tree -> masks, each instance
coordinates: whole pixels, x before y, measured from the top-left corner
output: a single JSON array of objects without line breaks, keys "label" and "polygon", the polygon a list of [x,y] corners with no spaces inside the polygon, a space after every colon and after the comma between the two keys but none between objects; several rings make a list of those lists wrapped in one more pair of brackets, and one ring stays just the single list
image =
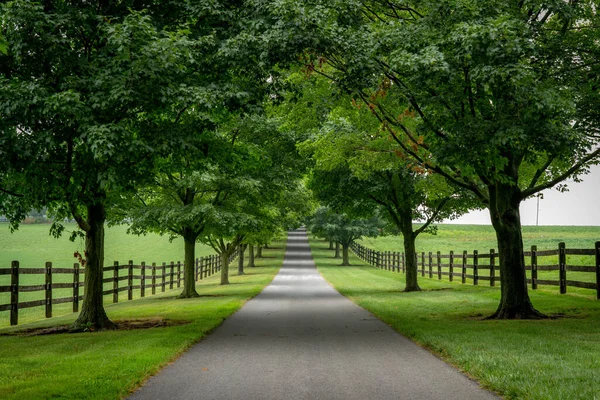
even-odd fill
[{"label": "tree", "polygon": [[342,266],[349,266],[349,248],[353,241],[359,240],[363,237],[377,237],[383,227],[383,221],[377,217],[367,218],[352,218],[346,214],[338,214],[325,207],[320,207],[315,213],[309,225],[312,233],[314,229],[324,232],[331,237],[342,246]]},{"label": "tree", "polygon": [[[301,146],[302,151],[313,158],[314,164],[309,181],[309,186],[319,201],[339,212],[347,212],[354,216],[370,216],[378,208],[402,235],[406,257],[406,291],[419,291],[415,242],[418,235],[423,232],[435,233],[435,228],[431,223],[458,216],[477,204],[473,201],[468,202],[467,196],[455,187],[447,185],[442,178],[428,173],[421,167],[410,161],[404,153],[399,151],[387,132],[381,129],[377,120],[369,117],[370,113],[346,95],[339,95],[337,100],[328,107],[328,111],[315,125],[320,124],[320,130]],[[295,100],[302,103],[322,92],[324,78],[312,77],[310,83],[302,82],[302,92]],[[422,221],[421,226],[413,227],[413,221]]]},{"label": "tree", "polygon": [[[396,2],[374,0],[356,2],[336,12],[332,6],[306,7],[303,14],[298,13],[304,4],[278,15],[287,29],[293,29],[287,23],[303,15],[314,22],[306,53],[309,68],[316,73],[327,75],[368,107],[401,149],[423,168],[443,176],[454,184],[472,192],[489,210],[499,246],[501,281],[501,301],[492,318],[539,318],[544,316],[532,306],[527,290],[519,209],[521,201],[543,190],[562,184],[569,176],[577,179],[598,156],[599,121],[597,117],[599,68],[595,61],[599,54],[596,26],[599,18],[594,1],[509,2],[501,1],[474,2],[463,0]],[[330,68],[336,72],[328,73],[320,68]]]},{"label": "tree", "polygon": [[[134,2],[101,2],[97,4],[68,1],[45,1],[41,4],[19,0],[3,4],[1,13],[3,33],[8,47],[7,55],[0,56],[0,127],[1,131],[0,212],[8,216],[14,229],[28,210],[47,207],[57,222],[68,216],[74,218],[85,237],[85,292],[81,312],[73,328],[109,329],[115,327],[105,313],[102,302],[102,276],[104,256],[104,225],[107,215],[107,209],[118,195],[133,189],[144,180],[153,160],[154,147],[159,139],[138,128],[138,115],[169,106],[171,88],[187,71],[191,43],[183,31],[165,29],[162,23],[152,18],[150,13],[137,11]],[[59,223],[54,223],[52,233],[57,236],[64,230]]]}]

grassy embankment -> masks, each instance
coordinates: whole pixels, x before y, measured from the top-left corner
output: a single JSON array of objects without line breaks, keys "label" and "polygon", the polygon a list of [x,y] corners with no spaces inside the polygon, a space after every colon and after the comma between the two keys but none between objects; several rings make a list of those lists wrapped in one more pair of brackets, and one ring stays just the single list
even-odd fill
[{"label": "grassy embankment", "polygon": [[[247,268],[244,276],[236,276],[236,264],[231,266],[230,285],[220,287],[218,274],[200,282],[196,287],[202,298],[179,300],[174,298],[180,290],[174,290],[141,299],[114,304],[106,304],[106,310],[112,321],[154,318],[176,321],[190,321],[190,324],[140,330],[99,332],[26,337],[20,336],[0,336],[0,399],[42,399],[46,398],[95,399],[115,399],[125,396],[151,375],[171,361],[241,307],[247,300],[260,292],[272,279],[282,265],[285,244],[282,240],[272,244],[272,248],[263,252],[265,258],[257,260],[257,268]],[[59,317],[21,325],[15,328],[0,328],[0,334],[5,334],[16,330],[68,324],[74,321],[76,315],[70,314]]]},{"label": "grassy embankment", "polygon": [[[19,260],[21,268],[43,268],[47,261],[53,262],[53,268],[71,268],[76,261],[73,255],[77,250],[83,255],[85,246],[82,238],[72,242],[68,238],[71,230],[75,229],[75,224],[66,224],[66,232],[61,238],[55,239],[49,235],[49,224],[21,225],[19,230],[11,234],[6,223],[1,223],[0,228],[0,268],[10,268],[11,260]],[[105,266],[113,265],[114,260],[124,264],[131,260],[138,264],[144,260],[148,266],[153,262],[160,266],[164,262],[183,260],[183,241],[179,238],[170,243],[168,237],[155,234],[140,236],[126,234],[127,226],[117,226],[106,229],[105,250]],[[39,319],[44,316],[43,306],[19,310],[19,324],[25,323]],[[20,285],[39,285],[44,283],[44,275],[31,275],[21,274]],[[69,303],[53,305],[53,315],[57,316],[70,313],[73,306]],[[44,299],[44,292],[31,292],[29,293],[20,293],[20,302]],[[215,253],[214,250],[202,244],[197,244],[196,256],[200,257]],[[54,290],[53,297],[58,298],[72,296],[72,289]],[[55,283],[72,282],[71,275],[57,274],[53,278]],[[1,312],[0,317],[0,327],[9,325],[9,312]],[[8,304],[10,300],[10,293],[0,293],[0,304]],[[0,286],[10,284],[10,275],[0,275]],[[112,303],[112,295],[106,295],[105,303]],[[112,283],[105,283],[105,289],[112,289]],[[126,298],[127,292],[121,293],[121,299]],[[139,297],[139,290],[135,290],[134,297]],[[113,276],[107,272],[107,277]]]},{"label": "grassy embankment", "polygon": [[[310,239],[313,255],[321,273],[336,289],[359,305],[365,308],[397,330],[473,376],[485,386],[508,398],[537,399],[599,399],[600,388],[600,301],[592,300],[592,296],[561,295],[543,290],[529,291],[534,305],[543,312],[561,317],[555,319],[536,321],[488,321],[481,318],[493,313],[498,305],[500,294],[498,288],[464,285],[431,279],[419,279],[423,292],[401,293],[404,283],[403,275],[366,266],[355,257],[351,257],[352,267],[339,267],[340,261],[332,259],[332,252],[327,250],[327,243]],[[456,231],[448,236],[464,241],[456,232],[462,230],[474,230],[477,236],[482,236],[482,229],[467,227],[441,227],[440,234],[446,229]],[[421,242],[420,248],[444,250],[444,244],[430,243],[431,248]],[[448,238],[446,250],[460,247]],[[372,247],[387,239],[368,240]],[[586,247],[595,240],[582,239]],[[558,238],[552,237],[552,244]],[[476,245],[468,248],[482,248]],[[567,244],[572,241],[565,237]]]}]

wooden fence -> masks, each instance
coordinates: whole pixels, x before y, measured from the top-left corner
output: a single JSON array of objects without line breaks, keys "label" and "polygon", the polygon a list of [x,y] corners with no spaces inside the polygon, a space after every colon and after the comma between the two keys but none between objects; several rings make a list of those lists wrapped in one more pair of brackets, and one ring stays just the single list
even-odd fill
[{"label": "wooden fence", "polygon": [[[562,295],[567,292],[567,287],[575,287],[595,290],[597,299],[600,299],[600,241],[595,243],[595,249],[568,249],[563,242],[559,243],[558,249],[537,251],[537,246],[532,246],[530,251],[524,252],[530,277],[526,281],[535,290],[540,285],[559,286],[559,291]],[[473,285],[478,285],[480,281],[488,281],[490,286],[500,285],[499,258],[494,249],[490,249],[489,253],[481,254],[476,250],[470,254],[466,251],[455,254],[452,250],[447,254],[424,252],[417,253],[417,262],[418,272],[423,277],[442,279],[442,276],[448,276],[448,280],[460,279],[463,284],[470,280]],[[352,251],[362,260],[375,267],[393,272],[404,273],[406,268],[404,252],[376,251],[353,241],[351,247]],[[567,262],[569,256],[586,256],[590,259],[595,257],[595,265],[572,265]],[[587,273],[590,278],[585,281],[567,279],[567,272]],[[557,279],[538,279],[538,271],[558,271]],[[591,274],[595,274],[595,283],[593,278]],[[545,264],[539,263],[543,260]]]},{"label": "wooden fence", "polygon": [[[45,268],[20,268],[19,261],[13,261],[10,268],[0,268],[0,275],[10,275],[10,285],[0,286],[0,293],[10,293],[10,304],[0,304],[0,312],[10,311],[10,325],[18,325],[18,310],[27,308],[45,306],[45,318],[52,318],[52,305],[71,302],[73,312],[79,312],[79,303],[83,298],[84,278],[85,268],[81,268],[79,264],[75,263],[72,268],[53,268],[52,262],[46,262]],[[119,293],[127,291],[127,300],[132,300],[134,296],[134,291],[139,290],[140,298],[149,295],[147,288],[153,296],[157,290],[165,293],[167,286],[170,290],[181,285],[184,281],[183,266],[182,262],[175,262],[147,265],[144,261],[137,265],[130,261],[125,265],[115,261],[113,266],[103,268],[104,273],[112,271],[112,277],[103,278],[103,284],[112,284],[112,288],[103,291],[103,295],[112,295],[113,303],[119,303]],[[196,282],[221,271],[221,258],[217,255],[211,255],[206,257],[197,258],[195,262],[195,276]],[[37,285],[19,285],[20,275],[41,275],[45,275],[45,283]],[[26,292],[44,292],[44,298],[39,300],[19,302],[19,294]],[[60,289],[72,289],[72,296],[54,298],[53,291]],[[230,258],[230,262],[236,259],[238,255],[237,249]],[[54,278],[60,281],[70,281],[59,283],[53,282]]]}]

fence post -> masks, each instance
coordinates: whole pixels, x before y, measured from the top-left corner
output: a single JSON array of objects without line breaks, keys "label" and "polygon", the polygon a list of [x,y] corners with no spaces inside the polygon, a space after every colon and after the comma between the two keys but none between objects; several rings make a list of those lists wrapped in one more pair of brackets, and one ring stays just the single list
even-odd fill
[{"label": "fence post", "polygon": [[128,300],[132,300],[133,298],[133,261],[129,259],[128,268]]},{"label": "fence post", "polygon": [[10,325],[18,325],[18,310],[19,288],[19,261],[12,261],[11,266],[11,300],[10,321]]},{"label": "fence post", "polygon": [[402,271],[404,274],[406,269],[405,260],[405,255],[403,251],[401,255],[402,259]]},{"label": "fence post", "polygon": [[46,318],[51,318],[52,316],[52,262],[46,262],[45,265],[45,311]]},{"label": "fence post", "polygon": [[442,279],[441,262],[441,255],[440,251],[437,251],[436,256],[437,260],[437,269],[438,279],[440,280]]},{"label": "fence post", "polygon": [[156,263],[153,262],[152,265],[152,294],[153,296],[156,292]]},{"label": "fence post", "polygon": [[473,283],[474,285],[478,285],[478,278],[479,280],[478,271],[478,251],[476,250],[474,250],[473,255]]},{"label": "fence post", "polygon": [[560,294],[564,294],[567,292],[566,277],[566,256],[565,243],[560,241],[559,246],[559,276]]},{"label": "fence post", "polygon": [[537,264],[537,246],[533,245],[532,247],[531,245],[531,285],[532,289],[537,289],[537,279],[538,275]]},{"label": "fence post", "polygon": [[180,288],[181,280],[181,263],[179,260],[177,263],[177,288]]},{"label": "fence post", "polygon": [[466,272],[467,266],[466,268],[467,262],[467,252],[466,249],[463,253],[462,260],[461,283],[464,284],[466,283]]},{"label": "fence post", "polygon": [[453,270],[454,256],[454,252],[452,251],[450,251],[449,256],[449,281],[452,282],[453,280]]},{"label": "fence post", "polygon": [[428,252],[428,260],[429,278],[431,279],[433,277],[432,262],[432,252]]},{"label": "fence post", "polygon": [[[194,271],[195,281],[197,282],[199,279],[199,271],[201,271],[200,266],[201,258],[196,258],[194,262]],[[202,279],[202,277],[200,274],[200,279]]]},{"label": "fence post", "polygon": [[118,303],[118,286],[119,280],[118,282],[119,274],[119,265],[118,261],[114,261],[113,280],[113,303]]},{"label": "fence post", "polygon": [[146,266],[144,261],[142,261],[141,264],[141,270],[140,297],[145,297],[145,274]]},{"label": "fence post", "polygon": [[425,252],[422,252],[421,255],[421,273],[422,277],[425,277]]},{"label": "fence post", "polygon": [[78,304],[79,298],[79,282],[80,278],[79,273],[80,272],[78,263],[74,263],[73,282],[73,312],[78,312],[79,310]]},{"label": "fence post", "polygon": [[171,261],[170,266],[170,276],[169,289],[173,289],[174,283],[174,269],[175,265],[174,261]]},{"label": "fence post", "polygon": [[598,242],[595,242],[595,252],[596,270],[596,274],[597,294],[597,299],[600,299],[600,241],[596,241]]},{"label": "fence post", "polygon": [[494,249],[490,249],[490,286],[495,286],[495,253]]},{"label": "fence post", "polygon": [[392,261],[391,263],[391,252],[389,251],[387,251],[386,263],[387,265],[387,270],[389,271],[393,270],[391,268]]},{"label": "fence post", "polygon": [[162,264],[161,284],[161,292],[165,292],[166,286],[166,264],[164,261]]}]

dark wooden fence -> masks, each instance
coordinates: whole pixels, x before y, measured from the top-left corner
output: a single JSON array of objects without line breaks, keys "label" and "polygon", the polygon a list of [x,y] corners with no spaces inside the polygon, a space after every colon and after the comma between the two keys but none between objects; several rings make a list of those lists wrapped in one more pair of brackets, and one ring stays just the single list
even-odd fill
[{"label": "dark wooden fence", "polygon": [[[561,294],[567,293],[567,287],[575,287],[595,290],[597,299],[600,299],[600,241],[595,243],[595,249],[572,249],[566,248],[565,243],[561,242],[557,249],[539,251],[536,246],[532,246],[531,250],[524,253],[530,278],[526,280],[532,289],[537,289],[538,285],[558,286]],[[491,287],[500,284],[499,258],[494,249],[490,249],[489,253],[479,253],[478,251],[457,253],[451,251],[447,254],[424,252],[417,253],[417,260],[418,272],[423,277],[442,279],[446,275],[449,281],[459,280],[464,284],[468,280],[474,285],[478,285],[480,281],[487,281]],[[355,242],[351,246],[352,251],[362,260],[375,267],[393,272],[404,273],[406,268],[405,255],[399,252],[381,251],[376,251]],[[587,256],[588,260],[595,259],[595,265],[575,265],[568,263],[568,256]],[[538,279],[538,271],[559,271],[555,279]],[[567,279],[567,272],[583,273],[587,273],[585,281]],[[545,264],[540,264],[542,259]]]},{"label": "dark wooden fence", "polygon": [[[64,303],[72,303],[73,312],[79,312],[79,303],[83,298],[84,278],[85,268],[81,268],[79,264],[75,263],[72,268],[53,268],[51,261],[46,263],[44,268],[20,268],[19,261],[13,261],[10,268],[0,268],[0,275],[10,275],[10,285],[0,286],[0,293],[10,293],[10,304],[0,304],[0,312],[10,311],[10,325],[17,325],[19,309],[44,306],[46,318],[52,318],[52,305]],[[113,266],[103,268],[104,274],[112,272],[112,276],[103,278],[103,284],[112,284],[112,288],[103,291],[103,295],[112,295],[113,304],[119,302],[119,294],[127,291],[127,300],[132,300],[134,296],[134,291],[139,290],[140,297],[156,294],[157,290],[164,292],[169,288],[180,287],[184,281],[183,266],[181,262],[163,263],[159,265],[155,263],[147,264],[143,262],[137,265],[130,261],[125,265],[115,261]],[[195,276],[196,282],[221,271],[221,258],[217,255],[204,256],[195,260]],[[36,285],[21,285],[19,281],[21,275],[41,275],[45,275],[45,283]],[[44,292],[44,298],[39,300],[19,302],[19,294],[27,292]],[[54,290],[72,289],[72,295],[58,298],[53,297]],[[230,262],[236,259],[238,255],[237,249],[230,258]],[[63,283],[53,283],[55,278]]]}]

